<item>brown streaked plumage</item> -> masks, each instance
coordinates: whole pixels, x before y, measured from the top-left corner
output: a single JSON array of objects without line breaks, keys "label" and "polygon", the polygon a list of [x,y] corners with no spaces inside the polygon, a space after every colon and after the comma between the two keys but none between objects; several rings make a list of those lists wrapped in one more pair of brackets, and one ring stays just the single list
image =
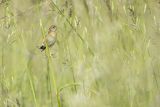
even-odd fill
[{"label": "brown streaked plumage", "polygon": [[42,44],[39,49],[41,49],[41,51],[44,51],[46,49],[46,45],[49,47],[51,47],[55,44],[56,40],[56,26],[55,25],[51,25],[48,31],[48,33],[43,40]]}]

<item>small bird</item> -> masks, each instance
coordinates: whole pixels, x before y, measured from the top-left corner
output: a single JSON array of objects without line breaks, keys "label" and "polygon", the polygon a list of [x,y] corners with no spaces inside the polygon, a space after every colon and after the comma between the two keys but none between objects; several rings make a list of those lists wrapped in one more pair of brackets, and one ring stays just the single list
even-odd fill
[{"label": "small bird", "polygon": [[46,49],[46,45],[49,47],[51,47],[55,44],[56,40],[56,28],[58,28],[54,25],[51,25],[48,31],[48,33],[45,37],[42,42],[42,45],[38,48],[42,50],[40,51],[44,51]]}]

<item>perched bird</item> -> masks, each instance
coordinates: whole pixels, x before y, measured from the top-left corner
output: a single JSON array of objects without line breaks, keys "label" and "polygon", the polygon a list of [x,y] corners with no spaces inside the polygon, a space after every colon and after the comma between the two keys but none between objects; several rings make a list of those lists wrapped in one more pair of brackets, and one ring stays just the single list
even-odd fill
[{"label": "perched bird", "polygon": [[45,37],[42,42],[42,45],[38,48],[42,50],[40,51],[44,51],[46,49],[46,45],[49,47],[51,47],[55,44],[56,40],[56,26],[55,25],[51,25],[48,31],[48,33]]}]

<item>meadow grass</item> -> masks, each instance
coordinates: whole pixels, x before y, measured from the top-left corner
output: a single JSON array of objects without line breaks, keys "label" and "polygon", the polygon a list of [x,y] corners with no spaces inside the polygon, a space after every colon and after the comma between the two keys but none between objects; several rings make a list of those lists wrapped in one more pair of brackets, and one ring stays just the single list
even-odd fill
[{"label": "meadow grass", "polygon": [[[0,0],[0,107],[159,107],[160,103],[160,80],[159,76],[160,62],[160,22],[160,3],[155,0],[73,0]],[[57,43],[51,48],[47,47],[46,51],[42,52],[37,47],[41,45],[42,38],[45,36],[50,25],[53,24],[57,25]]]}]

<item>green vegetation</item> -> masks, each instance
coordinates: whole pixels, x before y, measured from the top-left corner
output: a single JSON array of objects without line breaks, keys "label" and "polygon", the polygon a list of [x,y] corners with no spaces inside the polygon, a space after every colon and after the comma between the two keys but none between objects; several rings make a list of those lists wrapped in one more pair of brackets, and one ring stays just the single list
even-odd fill
[{"label": "green vegetation", "polygon": [[[159,107],[160,103],[160,30],[160,2],[157,0],[0,0],[0,107]],[[46,51],[42,52],[37,47],[41,45],[41,41],[47,32],[50,25],[53,24],[57,25],[57,43],[51,48],[47,47]]]}]

